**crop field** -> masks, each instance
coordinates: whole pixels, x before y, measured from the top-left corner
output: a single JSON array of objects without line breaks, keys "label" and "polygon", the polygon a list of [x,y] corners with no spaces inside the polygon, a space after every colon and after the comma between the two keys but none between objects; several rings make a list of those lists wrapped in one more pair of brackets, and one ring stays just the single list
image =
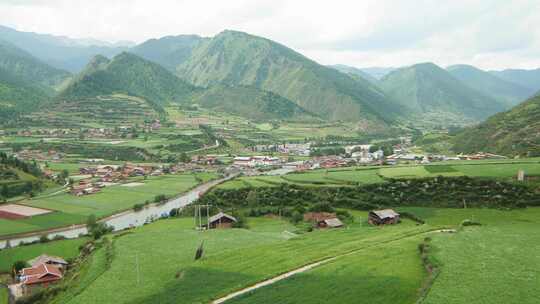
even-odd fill
[{"label": "crop field", "polygon": [[524,170],[527,175],[537,176],[540,175],[540,163],[534,161],[518,163],[514,161],[506,161],[497,163],[487,162],[470,162],[466,164],[459,163],[454,165],[447,164],[418,165],[386,167],[355,167],[339,168],[328,170],[321,169],[299,173],[288,174],[281,176],[266,176],[244,177],[230,181],[219,186],[220,189],[235,189],[249,187],[267,187],[282,183],[294,184],[306,186],[317,186],[322,187],[341,186],[345,186],[353,184],[362,184],[379,183],[384,182],[384,178],[402,179],[444,176],[450,177],[455,176],[485,177],[494,178],[499,178],[507,180],[516,176],[519,170]]},{"label": "crop field", "polygon": [[[248,218],[249,229],[218,230],[198,232],[193,229],[192,219],[168,219],[138,228],[119,238],[114,238],[112,265],[91,281],[84,275],[76,283],[77,295],[62,294],[53,303],[92,303],[105,300],[117,303],[177,303],[180,298],[186,303],[204,303],[289,270],[330,257],[338,257],[320,266],[231,300],[230,303],[314,303],[331,300],[337,303],[415,303],[427,275],[419,255],[418,246],[426,236],[432,237],[433,256],[440,264],[440,273],[424,303],[496,303],[503,297],[505,303],[517,303],[511,299],[530,299],[518,303],[533,303],[540,294],[538,282],[539,270],[529,265],[538,265],[538,245],[523,249],[527,244],[539,244],[538,234],[534,233],[540,223],[540,207],[510,211],[473,209],[406,208],[426,220],[427,224],[418,226],[407,220],[396,226],[379,228],[366,225],[366,212],[352,211],[357,220],[345,229],[328,230],[294,235],[298,229],[287,222],[268,218]],[[452,234],[428,232],[439,227],[457,227],[463,220],[473,218],[484,226],[467,227]],[[193,261],[194,250],[204,241],[205,254],[201,261]],[[100,249],[93,258],[99,258],[104,249]],[[136,260],[141,275],[137,278]],[[126,290],[123,294],[116,293],[118,289]],[[516,283],[507,284],[509,278]],[[489,294],[493,287],[497,292]]]},{"label": "crop field", "polygon": [[42,254],[46,254],[55,256],[59,256],[65,259],[75,258],[79,253],[79,246],[88,241],[88,238],[79,238],[77,239],[64,240],[56,241],[52,241],[45,243],[34,244],[11,248],[0,251],[0,273],[6,272],[10,272],[14,262],[19,261],[27,261],[36,257]]},{"label": "crop field", "polygon": [[[156,177],[149,177],[146,181],[141,178],[130,180],[142,184],[136,187],[126,187],[119,185],[107,187],[98,193],[79,197],[66,193],[23,201],[24,205],[48,209],[57,211],[51,213],[19,220],[0,220],[0,236],[21,232],[25,232],[63,226],[85,222],[86,218],[93,214],[99,217],[107,216],[116,212],[132,208],[136,204],[143,203],[147,200],[152,201],[155,196],[163,194],[169,196],[173,196],[186,191],[198,184],[195,175],[186,174],[182,175],[167,175]],[[203,173],[196,175],[204,181],[215,177],[214,173]]]}]

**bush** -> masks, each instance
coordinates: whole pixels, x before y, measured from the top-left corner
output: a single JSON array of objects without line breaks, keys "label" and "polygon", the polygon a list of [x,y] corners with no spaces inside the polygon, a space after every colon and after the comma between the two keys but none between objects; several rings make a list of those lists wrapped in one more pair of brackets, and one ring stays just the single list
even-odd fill
[{"label": "bush", "polygon": [[40,235],[39,242],[42,243],[46,243],[50,241],[50,239],[46,236],[48,235],[42,235],[41,237]]},{"label": "bush", "polygon": [[469,226],[479,226],[483,225],[479,222],[474,221],[467,219],[463,221],[462,221],[461,225],[462,227]]}]

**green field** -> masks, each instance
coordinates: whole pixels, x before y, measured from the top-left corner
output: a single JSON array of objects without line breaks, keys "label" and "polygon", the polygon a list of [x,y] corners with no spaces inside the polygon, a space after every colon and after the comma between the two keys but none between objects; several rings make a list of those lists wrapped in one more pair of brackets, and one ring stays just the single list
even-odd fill
[{"label": "green field", "polygon": [[79,252],[79,246],[88,241],[88,238],[80,238],[76,239],[64,240],[21,246],[0,251],[0,273],[5,272],[10,272],[14,262],[19,261],[27,261],[36,257],[42,254],[46,254],[55,256],[59,256],[65,259],[69,259],[78,256]]},{"label": "green field", "polygon": [[0,286],[0,304],[8,304],[8,291],[6,287]]},{"label": "green field", "polygon": [[[530,265],[539,265],[538,254],[540,239],[536,232],[540,224],[540,208],[531,208],[508,211],[489,209],[453,209],[409,207],[398,210],[412,212],[425,220],[427,224],[418,226],[407,219],[397,226],[373,227],[366,224],[367,213],[362,211],[350,211],[355,217],[355,222],[344,229],[316,231],[302,234],[289,222],[268,218],[248,218],[248,229],[214,230],[200,233],[193,229],[193,219],[187,218],[162,220],[133,230],[118,237],[111,237],[112,244],[97,250],[82,267],[77,278],[67,278],[70,287],[51,303],[177,303],[181,297],[183,303],[205,303],[255,283],[313,262],[332,257],[336,259],[307,271],[233,299],[229,303],[314,303],[333,301],[337,303],[415,303],[427,276],[417,246],[428,236],[433,239],[431,255],[437,261],[440,273],[423,303],[498,303],[501,298],[506,303],[534,303],[540,292],[538,281],[540,270]],[[23,259],[45,252],[65,256],[76,254],[75,242],[84,240],[74,240],[20,247],[0,252],[0,257],[11,254],[11,259]],[[453,234],[430,232],[440,227],[457,227],[465,218],[480,222],[482,226],[464,228]],[[194,251],[204,241],[204,259],[193,261]],[[113,257],[108,267],[107,256]]]},{"label": "green field", "polygon": [[517,163],[514,161],[505,161],[497,163],[489,162],[476,162],[472,161],[468,164],[458,163],[454,165],[448,163],[442,164],[421,165],[413,166],[375,167],[352,167],[327,170],[321,169],[299,173],[293,173],[282,176],[266,176],[244,177],[230,181],[219,186],[220,189],[235,189],[249,187],[266,187],[275,185],[281,183],[286,183],[307,186],[344,186],[354,184],[367,184],[384,182],[384,178],[401,179],[434,177],[441,176],[461,176],[480,177],[499,178],[508,180],[516,176],[519,170],[524,170],[527,175],[537,176],[540,175],[540,164],[536,161]]},{"label": "green field", "polygon": [[[152,202],[156,195],[174,196],[187,191],[198,184],[195,175],[189,174],[181,175],[164,175],[160,177],[136,178],[129,181],[143,184],[133,187],[118,185],[107,187],[97,194],[79,197],[66,193],[23,201],[22,203],[31,206],[54,210],[55,212],[20,220],[0,220],[0,236],[4,235],[41,230],[85,222],[88,216],[93,214],[99,217],[104,217],[120,211],[130,209],[136,204],[141,204],[148,200]],[[215,173],[201,173],[197,175],[203,182],[216,177]]]},{"label": "green field", "polygon": [[[176,303],[181,296],[184,303],[205,303],[218,296],[285,271],[320,259],[358,250],[362,251],[375,245],[390,241],[411,238],[429,228],[419,227],[407,221],[398,226],[382,230],[366,226],[363,222],[359,222],[348,229],[316,232],[295,236],[283,231],[294,231],[295,227],[275,219],[249,219],[250,230],[238,229],[199,233],[193,230],[192,219],[166,220],[137,229],[132,233],[117,239],[114,244],[114,259],[110,268],[78,296],[68,301],[57,303],[91,303],[96,301],[126,303]],[[193,253],[203,239],[205,246],[205,258],[198,262],[193,262]],[[137,282],[134,266],[136,255],[140,264],[141,282]],[[416,260],[415,265],[411,265],[420,276],[412,275],[422,280],[422,269]],[[415,248],[411,248],[411,254],[417,253]],[[116,292],[119,288],[127,292],[121,293]],[[153,250],[142,250],[142,248],[153,248]],[[371,252],[376,252],[374,247]]]}]

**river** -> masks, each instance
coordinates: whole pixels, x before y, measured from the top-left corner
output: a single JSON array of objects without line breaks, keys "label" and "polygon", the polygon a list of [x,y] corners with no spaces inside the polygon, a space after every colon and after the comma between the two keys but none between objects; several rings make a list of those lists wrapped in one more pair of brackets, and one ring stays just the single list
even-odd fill
[{"label": "river", "polygon": [[[135,211],[131,210],[119,213],[100,220],[100,222],[104,222],[113,227],[114,231],[117,231],[132,227],[143,226],[146,222],[150,222],[159,218],[164,214],[168,214],[171,209],[178,208],[182,208],[198,199],[204,193],[216,185],[233,178],[237,175],[232,175],[225,178],[212,181],[202,184],[172,200],[160,205],[152,204],[139,211]],[[25,234],[23,237],[16,237],[9,239],[10,246],[13,247],[20,245],[21,242],[28,243],[39,240],[41,236],[46,235],[50,240],[56,236],[62,236],[66,238],[76,238],[87,233],[86,225],[82,224],[39,232]],[[5,249],[8,239],[0,240],[0,249]]]}]

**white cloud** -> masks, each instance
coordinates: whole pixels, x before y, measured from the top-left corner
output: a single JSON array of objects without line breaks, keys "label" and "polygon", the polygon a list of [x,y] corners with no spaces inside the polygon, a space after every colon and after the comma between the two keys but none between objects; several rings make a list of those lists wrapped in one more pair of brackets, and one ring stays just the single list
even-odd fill
[{"label": "white cloud", "polygon": [[240,30],[272,39],[291,47],[324,64],[342,63],[357,66],[398,66],[429,61],[442,65],[461,63],[474,64],[483,68],[497,68],[514,67],[531,68],[540,66],[540,19],[536,16],[540,9],[540,0],[412,0],[350,0],[317,1],[313,0],[229,0],[225,1],[207,0],[101,0],[85,1],[63,0],[1,0],[0,5],[0,23],[22,30],[56,34],[79,38],[94,38],[111,41],[128,40],[139,42],[164,35],[193,34],[211,36],[225,29]]}]

